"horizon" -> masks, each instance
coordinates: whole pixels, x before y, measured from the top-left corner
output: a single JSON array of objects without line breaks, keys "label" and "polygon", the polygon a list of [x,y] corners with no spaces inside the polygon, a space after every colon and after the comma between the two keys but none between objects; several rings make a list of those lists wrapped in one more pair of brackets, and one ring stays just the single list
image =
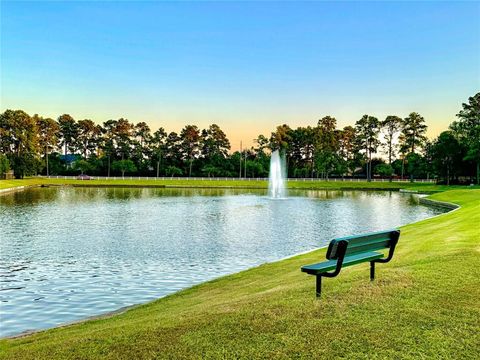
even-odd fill
[{"label": "horizon", "polygon": [[424,117],[429,128],[428,137],[434,138],[454,121],[462,103],[478,92],[480,81],[480,4],[468,2],[416,3],[302,3],[301,7],[296,3],[169,3],[146,2],[58,3],[1,2],[1,110],[18,109],[55,119],[66,112],[78,120],[88,118],[98,123],[123,117],[134,123],[145,121],[154,131],[160,127],[177,132],[188,123],[205,129],[211,123],[217,123],[231,140],[232,152],[239,149],[241,140],[249,148],[259,133],[268,136],[277,126],[285,123],[292,127],[314,125],[325,115],[335,116],[339,128],[352,125],[366,113],[382,120],[388,115],[397,115],[403,118],[413,111]]}]

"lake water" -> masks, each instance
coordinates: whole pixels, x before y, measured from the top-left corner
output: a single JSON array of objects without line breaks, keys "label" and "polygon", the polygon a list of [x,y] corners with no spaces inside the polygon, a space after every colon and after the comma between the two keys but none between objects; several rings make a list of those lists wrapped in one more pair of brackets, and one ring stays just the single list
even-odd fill
[{"label": "lake water", "polygon": [[211,279],[326,245],[334,237],[388,229],[439,214],[445,210],[418,205],[415,196],[393,192],[331,191],[290,191],[288,200],[270,200],[264,191],[200,189],[38,188],[0,196],[0,336],[8,336],[27,331],[47,328],[151,300]]}]

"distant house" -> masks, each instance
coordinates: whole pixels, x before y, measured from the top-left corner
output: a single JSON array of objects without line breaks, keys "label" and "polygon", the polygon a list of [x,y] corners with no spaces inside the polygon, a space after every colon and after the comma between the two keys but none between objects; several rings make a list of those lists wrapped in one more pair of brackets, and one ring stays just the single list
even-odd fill
[{"label": "distant house", "polygon": [[11,170],[4,173],[0,174],[0,179],[3,180],[9,180],[14,179],[14,172],[15,171]]}]

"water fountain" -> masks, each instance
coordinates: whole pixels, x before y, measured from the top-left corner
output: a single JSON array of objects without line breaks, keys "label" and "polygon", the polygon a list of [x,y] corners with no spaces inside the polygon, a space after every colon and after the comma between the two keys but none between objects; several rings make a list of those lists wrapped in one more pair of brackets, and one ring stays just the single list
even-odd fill
[{"label": "water fountain", "polygon": [[269,196],[272,198],[286,198],[287,195],[285,183],[285,161],[280,154],[278,150],[272,152],[270,164],[269,181]]}]

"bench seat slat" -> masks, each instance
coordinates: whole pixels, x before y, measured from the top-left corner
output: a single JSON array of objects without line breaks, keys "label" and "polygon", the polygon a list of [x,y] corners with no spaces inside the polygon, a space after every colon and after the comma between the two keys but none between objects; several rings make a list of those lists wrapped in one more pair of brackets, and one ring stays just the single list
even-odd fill
[{"label": "bench seat slat", "polygon": [[[367,252],[346,256],[343,261],[342,267],[353,265],[363,262],[379,259],[384,257],[383,253],[373,252]],[[302,272],[305,272],[309,274],[315,275],[327,272],[335,269],[337,264],[337,260],[330,260],[323,262],[304,266],[301,268]]]}]

